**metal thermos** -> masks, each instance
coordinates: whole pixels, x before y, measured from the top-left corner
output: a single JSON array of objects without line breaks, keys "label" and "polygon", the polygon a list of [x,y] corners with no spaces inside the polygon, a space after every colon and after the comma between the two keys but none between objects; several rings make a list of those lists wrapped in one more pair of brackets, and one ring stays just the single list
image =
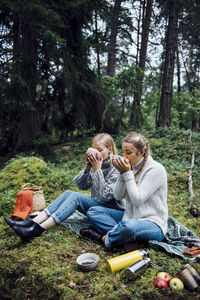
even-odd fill
[{"label": "metal thermos", "polygon": [[185,287],[191,291],[193,291],[197,289],[198,288],[198,284],[190,272],[189,269],[186,268],[182,270],[179,275],[180,278],[183,282]]},{"label": "metal thermos", "polygon": [[145,272],[147,268],[150,264],[151,263],[151,259],[150,258],[146,258],[142,260],[140,260],[138,261],[127,268],[125,269],[124,273],[125,277],[131,280],[131,279],[133,280],[136,276],[140,275]]},{"label": "metal thermos", "polygon": [[137,250],[130,252],[123,255],[118,256],[114,258],[108,259],[106,265],[107,263],[107,267],[111,272],[115,272],[122,269],[127,267],[138,261],[143,259],[144,257],[149,255],[150,254],[146,251],[142,250],[143,251]]},{"label": "metal thermos", "polygon": [[187,269],[188,269],[198,284],[199,286],[200,284],[200,275],[190,264],[186,264],[185,267]]}]

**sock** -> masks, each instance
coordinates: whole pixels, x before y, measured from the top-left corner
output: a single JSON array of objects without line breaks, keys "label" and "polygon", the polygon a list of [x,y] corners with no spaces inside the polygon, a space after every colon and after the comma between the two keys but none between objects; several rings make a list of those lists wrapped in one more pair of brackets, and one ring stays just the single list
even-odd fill
[{"label": "sock", "polygon": [[49,217],[47,220],[42,223],[40,223],[40,226],[44,228],[46,230],[56,225],[56,223],[53,217]]},{"label": "sock", "polygon": [[46,212],[45,211],[41,211],[43,212],[39,213],[39,215],[34,218],[33,217],[33,221],[39,224],[40,224],[47,220],[48,218],[48,216]]}]

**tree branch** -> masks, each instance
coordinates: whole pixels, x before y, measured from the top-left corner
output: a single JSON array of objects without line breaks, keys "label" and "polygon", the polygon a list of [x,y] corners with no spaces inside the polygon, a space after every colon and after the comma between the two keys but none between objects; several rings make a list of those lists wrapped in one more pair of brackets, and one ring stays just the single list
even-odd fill
[{"label": "tree branch", "polygon": [[189,205],[190,209],[193,207],[194,203],[193,199],[194,197],[193,187],[192,170],[194,166],[195,157],[194,155],[194,151],[192,145],[192,132],[190,129],[190,133],[189,140],[192,150],[192,156],[190,169],[188,171],[188,182],[190,197],[188,203],[189,201]]},{"label": "tree branch", "polygon": [[190,212],[193,216],[197,217],[198,215],[198,210],[194,203],[194,195],[195,197],[193,190],[193,185],[192,174],[192,170],[194,166],[195,157],[194,154],[194,150],[192,144],[192,130],[188,131],[190,132],[189,140],[191,147],[192,151],[192,155],[191,164],[190,168],[188,172],[188,182],[190,197],[188,201],[189,205]]}]

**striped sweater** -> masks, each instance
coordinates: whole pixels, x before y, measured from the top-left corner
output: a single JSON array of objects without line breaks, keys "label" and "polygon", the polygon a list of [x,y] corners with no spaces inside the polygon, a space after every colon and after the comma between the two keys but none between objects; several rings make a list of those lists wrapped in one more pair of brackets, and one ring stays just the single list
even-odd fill
[{"label": "striped sweater", "polygon": [[87,190],[91,188],[91,196],[92,198],[97,200],[105,206],[113,208],[116,208],[123,209],[123,205],[122,205],[121,201],[117,201],[114,199],[113,192],[113,188],[116,181],[119,175],[119,171],[115,168],[112,166],[110,166],[110,161],[104,161],[102,164],[102,168],[99,170],[95,172],[93,168],[91,168],[89,173],[85,173],[85,169],[82,169],[79,173],[74,179],[74,182],[80,190]]}]

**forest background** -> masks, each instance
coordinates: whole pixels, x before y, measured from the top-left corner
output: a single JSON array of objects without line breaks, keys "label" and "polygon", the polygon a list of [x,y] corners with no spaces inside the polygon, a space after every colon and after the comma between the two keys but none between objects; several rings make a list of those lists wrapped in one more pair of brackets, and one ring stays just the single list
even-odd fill
[{"label": "forest background", "polygon": [[[193,293],[187,290],[173,292],[169,289],[161,290],[153,288],[153,282],[158,272],[156,268],[149,268],[145,274],[133,282],[128,282],[121,272],[112,274],[107,271],[105,262],[108,258],[122,254],[124,252],[109,253],[101,246],[82,239],[63,226],[57,226],[40,237],[28,243],[23,243],[4,222],[3,217],[13,212],[17,194],[22,184],[29,182],[43,186],[47,205],[66,189],[78,190],[73,182],[73,178],[84,165],[84,152],[91,144],[91,137],[98,132],[105,131],[113,135],[121,155],[121,141],[128,129],[134,129],[143,133],[149,139],[153,157],[164,165],[168,174],[169,189],[168,196],[169,214],[200,236],[200,222],[189,209],[199,209],[200,157],[199,153],[200,135],[200,96],[199,83],[200,71],[199,40],[200,24],[199,14],[200,4],[198,0],[172,0],[160,1],[152,0],[130,1],[82,0],[32,1],[0,0],[0,140],[1,144],[0,155],[0,299],[7,299],[111,299],[199,299],[199,289]],[[177,276],[186,263],[179,258],[161,251],[149,249],[151,260],[173,276]],[[101,263],[95,271],[83,274],[77,268],[76,257],[85,251],[93,251],[99,255]],[[199,264],[192,264],[200,273]],[[194,196],[188,189],[189,180]]]},{"label": "forest background", "polygon": [[86,135],[104,131],[114,134],[128,128],[138,129],[171,126],[199,131],[200,121],[199,111],[200,107],[199,86],[200,59],[199,54],[200,42],[199,38],[200,26],[199,15],[200,3],[196,0],[155,1],[151,0],[139,1],[118,0],[112,1],[101,0],[55,1],[32,1],[0,0],[0,7],[0,127],[1,155],[10,152],[18,152],[61,142],[69,136]]}]

